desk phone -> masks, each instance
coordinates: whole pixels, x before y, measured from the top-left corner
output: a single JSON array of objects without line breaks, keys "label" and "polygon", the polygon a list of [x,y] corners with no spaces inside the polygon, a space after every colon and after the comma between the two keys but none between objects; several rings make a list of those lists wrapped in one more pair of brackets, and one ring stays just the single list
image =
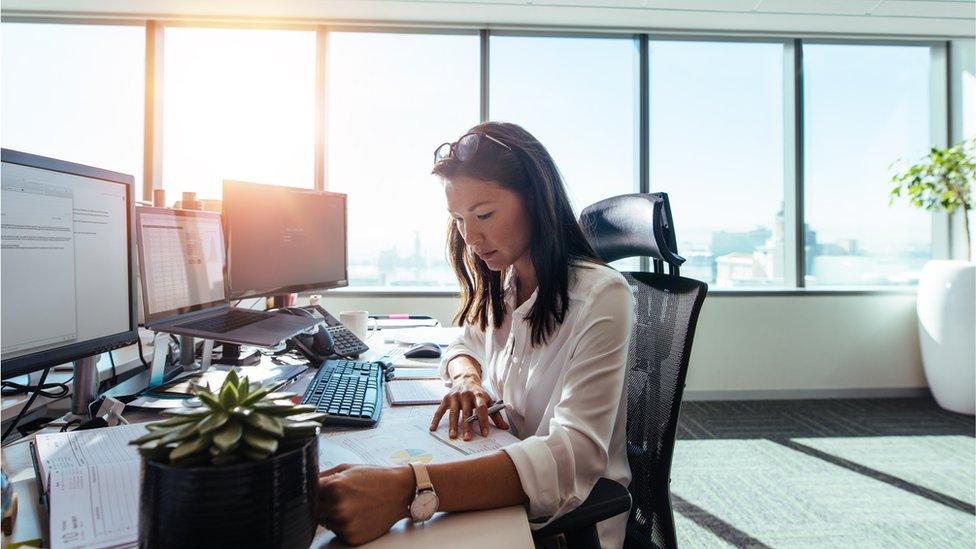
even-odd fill
[{"label": "desk phone", "polygon": [[314,318],[318,319],[325,324],[325,329],[333,339],[334,345],[334,354],[345,357],[352,357],[357,356],[369,350],[369,347],[360,339],[343,325],[340,321],[319,305],[311,305],[301,308],[310,313]]}]

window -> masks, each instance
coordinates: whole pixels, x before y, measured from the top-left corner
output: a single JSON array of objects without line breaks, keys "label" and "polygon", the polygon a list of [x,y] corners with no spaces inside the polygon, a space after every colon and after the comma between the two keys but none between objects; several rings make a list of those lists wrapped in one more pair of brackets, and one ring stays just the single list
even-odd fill
[{"label": "window", "polygon": [[18,23],[2,23],[2,123],[3,147],[88,165],[133,175],[135,180],[135,197],[140,200],[142,193],[144,136],[145,29],[139,26],[77,25]]},{"label": "window", "polygon": [[903,46],[805,44],[803,48],[805,153],[806,285],[891,285],[916,283],[921,266],[931,257],[931,216],[901,203],[888,206],[892,162],[902,159],[912,161],[924,154],[932,143],[930,132],[930,51],[929,47]]},{"label": "window", "polygon": [[326,189],[349,194],[349,285],[364,287],[409,287],[456,288],[456,279],[446,260],[445,247],[449,217],[442,187],[437,177],[430,174],[435,147],[446,141],[453,141],[479,121],[479,37],[475,35],[330,32],[327,47],[327,85]]},{"label": "window", "polygon": [[490,62],[490,119],[519,124],[536,137],[552,155],[563,177],[577,214],[585,207],[601,199],[620,194],[637,192],[637,121],[638,103],[637,70],[638,50],[634,40],[617,38],[588,38],[492,36]]},{"label": "window", "polygon": [[[629,38],[492,36],[490,43],[490,116],[492,120],[517,123],[534,135],[551,154],[561,174],[577,215],[587,206],[605,198],[638,191],[637,166],[638,97],[637,70],[639,52],[636,42]],[[613,266],[622,270],[637,270],[638,258],[616,261]]]},{"label": "window", "polygon": [[682,275],[699,279],[718,287],[751,287],[784,284],[783,145],[783,45],[779,43],[651,41],[649,47],[650,99],[650,190],[668,192],[674,217],[679,253],[688,260],[681,268]]},{"label": "window", "polygon": [[170,27],[165,29],[165,44],[163,116],[163,187],[167,192],[167,204],[179,200],[183,191],[195,191],[198,198],[220,198],[223,179],[310,188],[314,186],[315,120],[315,33],[311,31],[257,30]]}]

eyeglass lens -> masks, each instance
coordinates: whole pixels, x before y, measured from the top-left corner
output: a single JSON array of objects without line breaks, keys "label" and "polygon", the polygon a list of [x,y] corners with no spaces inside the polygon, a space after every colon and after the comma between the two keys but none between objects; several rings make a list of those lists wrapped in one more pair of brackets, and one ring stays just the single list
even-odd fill
[{"label": "eyeglass lens", "polygon": [[469,134],[462,137],[457,143],[455,151],[455,155],[458,159],[463,162],[473,157],[478,148],[480,137],[478,134]]},{"label": "eyeglass lens", "polygon": [[435,152],[435,162],[439,162],[450,155],[452,144],[446,142],[439,146]]}]

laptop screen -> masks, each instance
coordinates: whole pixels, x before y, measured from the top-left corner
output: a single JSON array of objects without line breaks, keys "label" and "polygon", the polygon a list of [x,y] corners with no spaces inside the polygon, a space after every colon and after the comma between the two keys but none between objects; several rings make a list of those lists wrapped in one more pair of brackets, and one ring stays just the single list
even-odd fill
[{"label": "laptop screen", "polygon": [[214,212],[139,207],[136,212],[138,245],[144,309],[147,325],[164,321],[181,314],[227,304],[224,276],[225,255],[220,215]]}]

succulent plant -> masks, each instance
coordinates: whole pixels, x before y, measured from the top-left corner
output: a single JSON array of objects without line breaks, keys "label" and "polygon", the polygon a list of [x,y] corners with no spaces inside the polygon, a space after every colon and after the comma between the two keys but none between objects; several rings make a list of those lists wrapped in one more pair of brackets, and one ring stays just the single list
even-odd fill
[{"label": "succulent plant", "polygon": [[194,387],[195,396],[202,402],[202,407],[170,409],[161,412],[167,419],[147,425],[149,432],[131,442],[146,459],[183,467],[210,464],[217,466],[246,461],[258,461],[304,445],[308,440],[317,436],[321,422],[328,414],[315,412],[314,406],[294,404],[290,399],[297,396],[293,393],[276,392],[284,383],[266,387],[249,383],[247,377],[239,378],[236,371],[230,370],[216,394],[198,385]]}]

